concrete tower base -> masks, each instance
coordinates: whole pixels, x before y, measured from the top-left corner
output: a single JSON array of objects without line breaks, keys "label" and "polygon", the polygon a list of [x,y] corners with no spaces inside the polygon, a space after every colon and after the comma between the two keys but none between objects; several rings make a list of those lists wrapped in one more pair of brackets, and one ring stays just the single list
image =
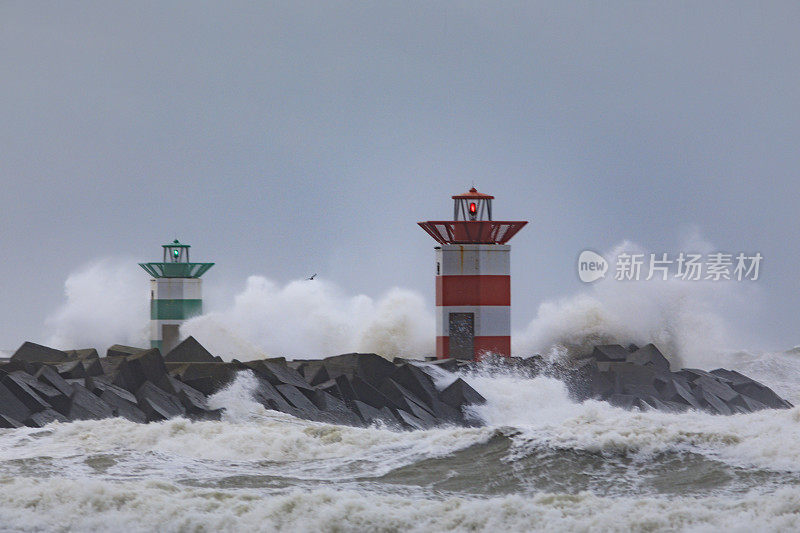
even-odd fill
[{"label": "concrete tower base", "polygon": [[510,328],[510,246],[499,244],[444,244],[436,248],[436,354],[438,359],[453,358],[476,360],[489,353],[507,356],[511,355]]}]

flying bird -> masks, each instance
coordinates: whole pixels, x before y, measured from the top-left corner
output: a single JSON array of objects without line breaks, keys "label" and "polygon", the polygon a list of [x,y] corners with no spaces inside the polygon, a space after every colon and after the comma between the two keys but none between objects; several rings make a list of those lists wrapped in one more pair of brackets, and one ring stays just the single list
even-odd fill
[{"label": "flying bird", "polygon": [[308,278],[305,279],[307,280],[314,280],[317,275],[317,273],[315,273]]}]

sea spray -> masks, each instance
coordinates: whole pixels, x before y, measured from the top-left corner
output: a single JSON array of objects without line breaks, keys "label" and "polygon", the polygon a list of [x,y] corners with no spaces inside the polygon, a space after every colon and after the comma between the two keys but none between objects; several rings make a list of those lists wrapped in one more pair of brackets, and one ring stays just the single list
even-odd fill
[{"label": "sea spray", "polygon": [[[375,352],[387,357],[423,358],[434,353],[434,314],[421,293],[393,287],[377,299],[361,294],[347,294],[334,283],[326,279],[298,280],[281,285],[262,276],[252,275],[226,308],[220,296],[215,307],[182,325],[182,336],[192,335],[216,355],[243,360],[275,356],[310,358],[349,352]],[[711,368],[723,365],[721,355],[737,343],[731,331],[737,331],[726,323],[724,309],[753,301],[747,296],[757,289],[740,283],[669,280],[625,282],[608,278],[585,288],[573,296],[541,303],[536,317],[512,335],[513,351],[518,357],[540,353],[553,359],[582,356],[597,343],[654,343],[674,358],[673,365]],[[113,343],[147,345],[147,279],[131,259],[105,259],[91,263],[68,276],[65,284],[66,302],[46,320],[49,344],[64,349],[96,345],[101,351]],[[641,250],[635,244],[622,243],[612,252]]]},{"label": "sea spray", "polygon": [[65,302],[46,319],[45,328],[48,333],[45,344],[60,349],[70,349],[94,347],[103,352],[111,344],[124,344],[136,346],[149,346],[148,334],[149,300],[148,280],[134,260],[126,258],[105,258],[91,262],[68,275],[64,285]]},{"label": "sea spray", "polygon": [[433,353],[433,317],[420,295],[411,291],[395,288],[376,300],[364,295],[348,296],[333,284],[323,279],[293,281],[283,287],[260,276],[250,276],[244,290],[236,296],[231,308],[206,314],[189,321],[182,327],[182,334],[194,336],[214,353],[226,358],[248,359],[270,355],[294,358],[312,357],[349,352],[372,352],[391,358],[397,356],[420,358]]},{"label": "sea spray", "polygon": [[[591,351],[592,346],[600,344],[642,345],[653,342],[673,358],[673,366],[711,368],[721,367],[722,355],[742,341],[736,328],[731,328],[726,319],[725,309],[751,305],[757,287],[733,281],[688,281],[676,279],[671,274],[666,281],[657,277],[647,280],[647,271],[636,281],[615,280],[611,270],[604,280],[587,286],[575,295],[541,303],[535,318],[521,332],[516,332],[512,338],[514,355],[524,357],[538,353],[553,359],[581,357]],[[622,252],[647,254],[646,250],[634,243],[624,242],[605,255],[613,258]]]},{"label": "sea spray", "polygon": [[[630,453],[649,456],[666,452],[691,452],[735,466],[759,468],[780,471],[800,472],[800,407],[784,410],[764,410],[753,413],[722,416],[695,411],[672,413],[620,409],[605,402],[590,400],[580,403],[571,400],[564,384],[553,377],[539,376],[532,378],[490,362],[478,366],[475,371],[456,373],[488,400],[485,404],[469,406],[471,413],[493,428],[511,428],[518,451],[524,455],[526,450],[548,447],[579,449],[594,452]],[[439,369],[437,387],[444,387],[455,377]],[[775,379],[786,379],[782,375],[765,373],[763,377],[767,386]]]}]

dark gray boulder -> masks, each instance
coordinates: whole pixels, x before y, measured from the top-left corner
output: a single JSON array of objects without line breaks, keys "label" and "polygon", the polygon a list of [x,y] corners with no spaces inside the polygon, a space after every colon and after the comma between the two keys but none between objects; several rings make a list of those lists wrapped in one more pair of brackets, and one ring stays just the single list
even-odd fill
[{"label": "dark gray boulder", "polygon": [[55,368],[59,375],[66,379],[83,378],[87,376],[86,369],[81,360],[73,360],[75,361],[70,361],[56,365]]},{"label": "dark gray boulder", "polygon": [[458,378],[439,393],[439,398],[448,405],[454,408],[459,409],[467,405],[480,405],[486,403],[486,399],[477,392],[467,383],[463,379]]},{"label": "dark gray boulder", "polygon": [[39,380],[36,377],[21,371],[16,371],[8,375],[13,379],[23,383],[38,395],[42,401],[60,413],[65,414],[69,411],[70,398],[54,387]]},{"label": "dark gray boulder", "polygon": [[222,362],[222,359],[214,356],[207,350],[193,337],[189,336],[169,352],[164,358],[165,362]]},{"label": "dark gray boulder", "polygon": [[136,396],[139,408],[147,417],[148,421],[158,421],[185,415],[186,413],[185,409],[178,398],[168,393],[150,381],[145,381],[136,392]]},{"label": "dark gray boulder", "polygon": [[[17,400],[24,404],[30,413],[35,413],[52,407],[44,400],[28,385],[27,380],[21,376],[22,371],[16,371],[4,376],[0,382],[4,386],[14,395]],[[19,418],[13,417],[24,420],[26,417]]]},{"label": "dark gray boulder", "polygon": [[63,423],[71,421],[66,416],[52,409],[47,409],[30,415],[24,422],[25,426],[41,428],[52,422],[61,422]]},{"label": "dark gray boulder", "polygon": [[64,362],[70,360],[69,356],[66,352],[30,342],[24,342],[12,356],[10,361],[17,361],[33,363],[44,362]]},{"label": "dark gray boulder", "polygon": [[640,348],[626,349],[618,345],[605,345],[596,347],[588,358],[578,359],[565,369],[550,371],[565,382],[573,398],[580,401],[590,398],[605,400],[620,407],[679,411],[690,408],[725,415],[750,412],[764,408],[786,408],[792,405],[765,386],[735,371],[719,369],[709,372],[699,369],[687,368],[674,372],[670,371],[668,359],[651,343]]},{"label": "dark gray boulder", "polygon": [[4,383],[0,382],[0,414],[16,421],[24,421],[32,412]]},{"label": "dark gray boulder", "polygon": [[115,344],[107,349],[106,357],[126,357],[147,351],[147,348],[141,348]]},{"label": "dark gray boulder", "polygon": [[595,347],[591,355],[596,361],[616,361],[621,362],[626,360],[630,354],[628,350],[619,345],[601,345]]},{"label": "dark gray boulder", "polygon": [[67,417],[72,420],[96,420],[113,417],[114,413],[113,408],[107,403],[92,393],[85,387],[76,383],[73,386],[73,392],[69,411]]},{"label": "dark gray boulder", "polygon": [[13,429],[25,426],[25,424],[11,417],[4,414],[0,413],[0,428],[7,429]]},{"label": "dark gray boulder", "polygon": [[670,370],[670,364],[666,357],[658,350],[654,344],[650,343],[628,354],[625,360],[637,365],[647,366],[651,366],[658,369],[668,371]]}]

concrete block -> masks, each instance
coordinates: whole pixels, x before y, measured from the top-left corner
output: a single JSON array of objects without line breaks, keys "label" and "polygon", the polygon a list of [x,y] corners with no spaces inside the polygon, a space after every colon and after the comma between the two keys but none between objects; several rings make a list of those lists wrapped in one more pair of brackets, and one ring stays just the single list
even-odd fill
[{"label": "concrete block", "polygon": [[359,400],[355,400],[354,402],[357,412],[366,424],[370,425],[383,420],[381,411]]},{"label": "concrete block", "polygon": [[[61,392],[57,389],[37,379],[36,377],[21,371],[16,371],[10,374],[14,379],[24,383],[40,397],[46,404],[62,414],[66,414],[69,409],[70,401],[69,397]],[[38,409],[33,410],[38,411]]]},{"label": "concrete block", "polygon": [[4,414],[0,413],[0,428],[7,429],[13,429],[17,428],[24,427],[23,423],[11,417]]},{"label": "concrete block", "polygon": [[149,350],[146,348],[141,348],[133,347],[122,345],[115,344],[107,349],[106,357],[125,357],[142,353]]},{"label": "concrete block", "polygon": [[439,393],[439,399],[446,404],[456,409],[461,409],[466,405],[480,405],[486,403],[486,399],[476,391],[467,383],[463,379],[459,378]]},{"label": "concrete block", "polygon": [[99,376],[104,374],[104,370],[98,358],[92,358],[90,359],[82,359],[82,363],[85,371],[85,376]]},{"label": "concrete block", "polygon": [[422,430],[432,428],[436,424],[430,424],[420,419],[401,409],[399,409],[394,412],[405,428],[417,430]]},{"label": "concrete block", "polygon": [[458,359],[449,358],[448,359],[444,359],[433,361],[430,364],[436,367],[450,372],[454,372],[458,370]]},{"label": "concrete block", "polygon": [[97,350],[93,348],[87,348],[85,349],[70,350],[66,351],[67,355],[72,359],[76,359],[85,360],[95,359],[99,358]]},{"label": "concrete block", "polygon": [[702,398],[701,403],[706,409],[719,414],[725,415],[729,415],[733,414],[732,409],[725,404],[725,402],[712,393],[707,390],[703,390],[702,388],[697,388],[701,392]]},{"label": "concrete block", "polygon": [[222,362],[222,359],[214,356],[193,337],[189,336],[169,352],[163,359],[167,362]]},{"label": "concrete block", "polygon": [[315,386],[325,382],[331,379],[328,374],[326,368],[322,362],[314,362],[306,365],[303,370],[303,374],[304,378],[311,386]]},{"label": "concrete block", "polygon": [[361,378],[361,377],[357,375],[350,378],[350,383],[355,394],[355,398],[371,406],[376,409],[379,409],[385,406],[396,407],[400,407],[395,405],[387,398],[369,383]]},{"label": "concrete block", "polygon": [[608,399],[608,403],[614,406],[630,410],[634,407],[634,403],[637,398],[636,396],[628,394],[620,394],[616,393],[611,395]]},{"label": "concrete block", "polygon": [[33,363],[38,362],[64,362],[70,360],[66,352],[30,342],[24,342],[11,357],[11,361],[17,361]]},{"label": "concrete block", "polygon": [[774,391],[762,384],[751,379],[750,382],[735,384],[732,388],[737,392],[761,403],[775,409],[792,407],[791,403],[779,397]]},{"label": "concrete block", "polygon": [[185,415],[186,413],[185,409],[178,398],[166,392],[161,388],[149,381],[145,381],[142,385],[136,392],[136,397],[138,401],[138,407],[144,412],[147,417],[148,421],[157,421]]},{"label": "concrete block", "polygon": [[694,385],[703,389],[703,390],[711,393],[723,401],[728,402],[734,399],[739,394],[732,388],[726,384],[719,381],[719,380],[704,376],[697,379],[693,382]]},{"label": "concrete block", "polygon": [[87,374],[85,368],[80,360],[74,360],[56,365],[55,368],[59,375],[66,379],[85,378]]},{"label": "concrete block", "polygon": [[[16,371],[4,376],[0,382],[7,389],[32,413],[38,412],[51,407],[48,403],[44,400],[32,389],[28,385],[25,378],[21,377],[21,374],[27,375],[20,371]],[[11,416],[19,420],[23,420],[28,417],[18,417],[11,413],[7,413]]]},{"label": "concrete block", "polygon": [[274,386],[286,400],[295,408],[310,414],[313,414],[319,411],[315,404],[310,400],[301,392],[295,386],[287,384],[279,384]]},{"label": "concrete block", "polygon": [[637,365],[650,366],[663,370],[668,371],[670,370],[670,364],[666,357],[660,352],[654,344],[650,343],[627,355],[626,361]]},{"label": "concrete block", "polygon": [[669,400],[681,403],[683,403],[697,410],[701,410],[702,406],[689,387],[683,380],[677,379],[673,379],[673,385],[677,393]]},{"label": "concrete block", "polygon": [[334,380],[343,400],[352,411],[354,408],[354,401],[358,398],[350,382],[349,378],[345,375],[339,375]]},{"label": "concrete block", "polygon": [[32,410],[25,405],[7,386],[0,382],[0,414],[17,421],[23,421],[28,418]]},{"label": "concrete block", "polygon": [[285,398],[269,381],[264,378],[259,377],[257,386],[253,393],[253,399],[261,404],[268,409],[288,413],[294,413],[294,407],[287,402]]},{"label": "concrete block", "polygon": [[62,423],[69,422],[68,418],[62,414],[52,409],[47,409],[36,413],[31,414],[24,422],[25,425],[31,427],[40,428],[52,422],[60,422]]},{"label": "concrete block", "polygon": [[600,345],[594,347],[592,354],[593,358],[599,361],[614,361],[621,362],[626,360],[629,354],[629,352],[623,346],[617,345]]},{"label": "concrete block", "polygon": [[252,370],[258,375],[268,380],[271,384],[275,385],[283,383],[293,385],[296,387],[310,389],[312,388],[298,371],[288,366],[283,358],[269,359],[243,362],[244,365]]},{"label": "concrete block", "polygon": [[76,383],[73,386],[73,393],[71,397],[71,404],[67,417],[72,420],[88,420],[92,419],[96,420],[113,417],[114,413],[111,406],[93,394],[83,386]]},{"label": "concrete block", "polygon": [[[111,407],[115,416],[121,417],[137,423],[147,423],[147,416],[138,406],[136,398],[128,391],[117,387],[113,387],[102,391],[99,397]],[[129,400],[133,396],[133,402]]]}]

